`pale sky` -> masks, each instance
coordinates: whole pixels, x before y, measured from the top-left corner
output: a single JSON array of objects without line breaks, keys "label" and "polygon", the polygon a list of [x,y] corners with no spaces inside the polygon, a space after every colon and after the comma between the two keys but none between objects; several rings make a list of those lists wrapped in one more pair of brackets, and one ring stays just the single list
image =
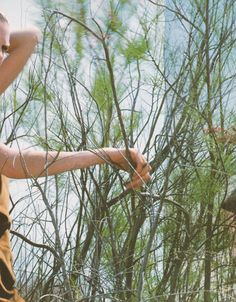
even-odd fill
[{"label": "pale sky", "polygon": [[34,0],[4,0],[6,1],[1,1],[0,6],[0,10],[7,18],[10,24],[12,29],[21,28],[25,27],[26,26],[34,24],[34,19],[36,19],[36,14],[37,10],[36,5]]}]

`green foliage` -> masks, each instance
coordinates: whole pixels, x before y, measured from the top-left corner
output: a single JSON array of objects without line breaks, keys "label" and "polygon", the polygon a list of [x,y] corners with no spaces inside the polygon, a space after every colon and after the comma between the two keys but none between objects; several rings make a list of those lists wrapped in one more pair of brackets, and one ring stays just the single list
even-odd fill
[{"label": "green foliage", "polygon": [[108,11],[108,14],[106,22],[105,22],[109,31],[113,33],[117,33],[122,36],[126,34],[125,33],[127,29],[126,23],[127,13],[129,14],[130,8],[130,1],[124,0],[121,1],[119,0],[117,4],[117,1],[110,1],[110,7]]},{"label": "green foliage", "polygon": [[100,109],[104,116],[106,116],[107,112],[112,108],[113,104],[113,96],[112,91],[109,74],[106,70],[102,69],[97,71],[95,77],[91,93],[96,101],[97,104],[99,109]]},{"label": "green foliage", "polygon": [[[131,118],[130,113],[126,114],[125,113],[122,115],[122,119],[124,123],[126,129],[129,129],[129,133],[130,135],[139,129],[140,123],[142,119],[142,112],[140,112],[134,111],[136,112],[132,112],[132,124],[131,122]],[[112,126],[112,131],[113,143],[115,144],[121,141],[122,141],[123,138],[120,126],[119,120],[116,118],[117,119],[113,119]]]},{"label": "green foliage", "polygon": [[[139,190],[125,190],[122,184],[131,178],[128,172],[119,172],[111,166],[106,165],[73,171],[60,177],[32,180],[31,192],[21,199],[17,195],[12,202],[16,216],[15,225],[18,231],[32,235],[35,242],[43,242],[45,246],[39,256],[41,261],[33,260],[41,248],[29,245],[24,249],[21,241],[17,242],[19,253],[18,261],[26,254],[26,262],[19,264],[22,284],[29,284],[27,271],[37,270],[38,266],[44,264],[36,281],[25,290],[29,301],[35,301],[52,293],[66,301],[78,301],[82,292],[87,300],[100,301],[104,300],[133,302],[140,301],[175,301],[171,293],[176,293],[177,301],[211,301],[204,298],[204,294],[216,288],[218,294],[212,296],[215,301],[222,301],[223,292],[230,291],[228,280],[232,281],[233,263],[235,259],[230,252],[233,236],[230,226],[230,219],[219,208],[225,194],[228,180],[235,174],[235,147],[217,143],[212,135],[206,136],[202,130],[211,124],[230,125],[235,122],[235,116],[229,108],[230,89],[236,87],[234,73],[235,43],[224,22],[214,23],[216,6],[209,10],[209,27],[211,39],[207,41],[206,26],[206,7],[199,12],[199,1],[166,1],[165,8],[150,1],[145,2],[121,0],[101,1],[76,0],[71,1],[42,1],[45,30],[42,52],[38,51],[40,58],[34,65],[32,77],[19,84],[20,90],[13,96],[11,106],[1,105],[2,122],[13,126],[20,115],[22,125],[6,131],[11,136],[10,143],[15,138],[20,141],[20,137],[27,134],[27,143],[45,150],[72,151],[91,149],[107,146],[122,147],[126,144],[140,149],[152,164],[152,180]],[[235,8],[232,1],[220,0],[220,5],[227,4],[232,8],[225,10],[218,9],[217,19],[221,21],[230,17]],[[25,111],[21,108],[15,113],[10,113],[10,107],[17,109],[28,97]],[[64,13],[84,23],[90,30],[63,16]],[[207,66],[207,42],[210,50],[210,65]],[[55,256],[48,247],[61,252],[60,257]],[[72,290],[74,299],[65,296]]]},{"label": "green foliage", "polygon": [[122,27],[122,22],[118,15],[114,12],[113,11],[111,12],[110,13],[108,27],[108,28],[112,30],[110,31],[116,32],[120,31]]},{"label": "green foliage", "polygon": [[[83,38],[86,34],[86,31],[83,26],[80,25],[76,23],[74,26],[75,26],[76,44],[75,49],[78,54],[79,54],[80,58],[83,56],[84,47]],[[70,12],[75,16],[75,18],[81,22],[86,25],[87,9],[86,4],[86,0],[81,0],[77,1],[78,4],[78,8],[76,12],[74,11]]]},{"label": "green foliage", "polygon": [[148,48],[147,42],[144,37],[140,37],[140,38],[132,40],[127,43],[126,47],[122,46],[120,46],[120,51],[124,56],[125,57],[128,64],[133,63],[131,62],[135,61],[146,58],[145,57],[145,54]]}]

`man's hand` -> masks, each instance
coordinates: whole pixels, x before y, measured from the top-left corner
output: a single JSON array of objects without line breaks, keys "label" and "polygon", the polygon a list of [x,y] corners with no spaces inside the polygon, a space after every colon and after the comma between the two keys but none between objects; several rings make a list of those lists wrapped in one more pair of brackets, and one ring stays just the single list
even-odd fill
[{"label": "man's hand", "polygon": [[138,189],[151,179],[151,175],[150,174],[151,170],[151,166],[148,163],[146,159],[138,150],[134,148],[130,148],[128,153],[124,150],[116,150],[116,152],[108,152],[108,156],[110,157],[111,163],[112,163],[120,169],[131,173],[132,176],[131,181],[126,184],[126,188],[128,189],[132,188],[133,189]]}]

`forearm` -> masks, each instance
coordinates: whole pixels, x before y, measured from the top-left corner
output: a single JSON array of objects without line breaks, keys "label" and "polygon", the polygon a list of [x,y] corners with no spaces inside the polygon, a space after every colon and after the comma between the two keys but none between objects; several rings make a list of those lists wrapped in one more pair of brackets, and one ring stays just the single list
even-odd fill
[{"label": "forearm", "polygon": [[60,152],[28,151],[24,151],[20,152],[12,150],[8,153],[9,155],[2,168],[0,172],[10,178],[15,178],[19,179],[26,178],[39,177],[49,175],[53,175],[61,173],[67,171],[86,168],[98,164],[102,164],[111,159],[118,161],[122,156],[121,151],[117,149],[109,148],[102,149],[98,149],[91,151],[69,152]]},{"label": "forearm", "polygon": [[20,179],[25,178],[35,178],[48,175],[55,175],[60,173],[77,169],[81,169],[96,165],[97,164],[109,163],[122,170],[130,172],[131,180],[125,185],[127,189],[134,189],[138,188],[151,179],[150,173],[151,167],[145,158],[137,149],[133,148],[126,149],[106,148],[77,152],[35,151],[18,151],[8,147],[4,144],[0,144],[0,173],[10,178],[16,178]]},{"label": "forearm", "polygon": [[33,52],[39,40],[41,35],[39,30],[35,28],[30,28],[32,29],[24,30],[20,31],[11,33],[10,38],[10,47],[8,53],[9,53],[6,59],[5,59],[0,67],[0,94],[4,92],[6,89],[18,75],[21,71],[25,65],[30,56]]}]

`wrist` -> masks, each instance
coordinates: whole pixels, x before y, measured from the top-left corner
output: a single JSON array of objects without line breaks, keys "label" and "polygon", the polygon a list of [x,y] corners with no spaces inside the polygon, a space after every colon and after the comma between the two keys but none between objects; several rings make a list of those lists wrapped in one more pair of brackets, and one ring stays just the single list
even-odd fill
[{"label": "wrist", "polygon": [[107,155],[109,161],[109,158],[112,163],[120,163],[124,157],[125,153],[125,149],[119,148],[105,148],[105,150],[104,150]]},{"label": "wrist", "polygon": [[91,151],[94,152],[96,155],[98,164],[110,163],[112,164],[121,162],[124,157],[125,151],[124,149],[118,148],[106,147],[104,148],[98,149]]}]

